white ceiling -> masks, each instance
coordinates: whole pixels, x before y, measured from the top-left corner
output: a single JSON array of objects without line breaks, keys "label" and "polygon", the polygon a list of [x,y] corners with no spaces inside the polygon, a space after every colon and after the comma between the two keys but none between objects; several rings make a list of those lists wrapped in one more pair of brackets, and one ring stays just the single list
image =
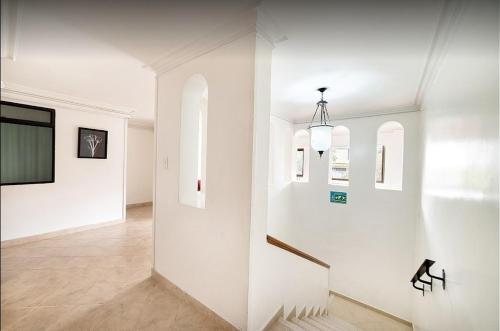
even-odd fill
[{"label": "white ceiling", "polygon": [[191,0],[121,0],[117,1],[109,0],[90,0],[82,1],[60,0],[25,0],[21,12],[24,29],[35,27],[39,31],[38,38],[45,42],[51,37],[57,40],[59,47],[53,45],[62,56],[79,56],[74,47],[79,51],[83,51],[86,55],[93,50],[85,47],[85,43],[78,45],[79,40],[72,40],[73,35],[60,28],[65,27],[69,30],[76,30],[90,38],[98,40],[105,44],[136,58],[144,64],[148,64],[164,54],[193,40],[203,36],[221,22],[226,21],[229,17],[250,7],[256,0],[213,0],[209,1]]},{"label": "white ceiling", "polygon": [[[304,122],[310,119],[319,96],[317,87],[329,86],[326,96],[330,113],[335,118],[419,108],[415,100],[444,0],[381,0],[377,1],[357,0],[346,1],[334,0],[263,0],[262,7],[289,39],[276,45],[273,55],[272,78],[272,114],[294,122]],[[186,0],[144,1],[122,0],[117,2],[112,0],[65,1],[59,0],[24,0],[20,13],[17,50],[20,59],[31,57],[36,62],[53,60],[57,63],[74,61],[74,67],[78,68],[83,61],[108,64],[122,63],[123,68],[132,58],[138,63],[130,65],[138,67],[149,64],[170,51],[205,35],[218,25],[255,4],[258,0]],[[127,85],[125,71],[120,69],[120,81]],[[80,75],[90,80],[92,76],[85,66],[81,65],[88,73]],[[141,96],[137,94],[133,103],[139,104]],[[102,99],[111,93],[102,89]],[[74,91],[82,87],[75,84]],[[141,117],[151,117],[150,112]],[[101,77],[94,84],[99,84]],[[144,85],[138,81],[134,84]]]},{"label": "white ceiling", "polygon": [[[190,0],[175,1],[169,0],[88,0],[84,1],[68,0],[2,0],[2,81],[59,93],[107,104],[135,109],[133,118],[142,121],[152,121],[154,117],[155,80],[154,73],[147,68],[148,64],[172,50],[204,35],[222,22],[248,8],[253,0],[236,1],[226,0],[214,0],[210,1]],[[15,61],[5,58],[10,52]],[[7,38],[14,30],[15,38]]]},{"label": "white ceiling", "polygon": [[415,109],[415,99],[436,30],[443,3],[437,0],[363,1],[309,0],[284,2],[280,0],[265,0],[264,7],[268,13],[284,31],[289,39],[277,45],[273,54],[272,77],[272,114],[297,123],[309,121],[313,114],[316,102],[320,96],[316,89],[323,86],[329,87],[325,94],[330,115],[334,118],[342,118],[367,114]]}]

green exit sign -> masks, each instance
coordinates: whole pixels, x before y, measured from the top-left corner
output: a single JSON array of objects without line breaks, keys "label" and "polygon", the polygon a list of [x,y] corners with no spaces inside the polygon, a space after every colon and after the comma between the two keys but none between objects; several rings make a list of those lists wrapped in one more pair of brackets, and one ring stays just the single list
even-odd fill
[{"label": "green exit sign", "polygon": [[347,193],[345,192],[339,192],[331,191],[330,194],[330,201],[331,203],[335,203],[346,204],[347,202]]}]

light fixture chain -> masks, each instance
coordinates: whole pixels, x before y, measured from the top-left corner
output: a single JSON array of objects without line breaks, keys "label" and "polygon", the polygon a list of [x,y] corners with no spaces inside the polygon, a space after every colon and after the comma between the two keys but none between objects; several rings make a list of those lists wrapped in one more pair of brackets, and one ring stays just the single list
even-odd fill
[{"label": "light fixture chain", "polygon": [[325,104],[321,103],[321,112],[320,121],[320,125],[323,125],[324,121],[324,105]]},{"label": "light fixture chain", "polygon": [[317,113],[319,106],[319,104],[317,104],[317,107],[313,116],[311,122],[310,126],[312,126],[314,122],[315,117]]},{"label": "light fixture chain", "polygon": [[321,88],[317,90],[320,91],[321,95],[321,100],[317,102],[317,106],[311,121],[310,126],[314,125],[315,118],[319,108],[320,112],[320,121],[319,125],[321,126],[325,125],[329,125],[328,123],[330,122],[330,118],[326,104],[328,103],[324,100],[324,92],[327,88]]},{"label": "light fixture chain", "polygon": [[325,110],[327,121],[330,122],[330,119],[328,111],[325,105]]}]

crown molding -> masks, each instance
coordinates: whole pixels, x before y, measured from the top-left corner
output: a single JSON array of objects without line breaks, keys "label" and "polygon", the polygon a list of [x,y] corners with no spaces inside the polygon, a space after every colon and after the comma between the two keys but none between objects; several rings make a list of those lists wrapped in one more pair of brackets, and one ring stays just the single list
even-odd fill
[{"label": "crown molding", "polygon": [[273,49],[277,43],[279,43],[288,40],[288,38],[285,33],[281,28],[266,10],[264,10],[262,6],[258,6],[257,11],[256,32],[268,41]]},{"label": "crown molding", "polygon": [[153,130],[154,126],[154,120],[145,119],[135,118],[130,118],[128,121],[128,126],[131,127],[144,129],[148,129]]},{"label": "crown molding", "polygon": [[167,72],[183,64],[239,39],[251,33],[257,33],[261,35],[273,45],[287,39],[283,32],[278,26],[262,8],[257,4],[239,14],[234,16],[229,20],[219,25],[214,29],[200,38],[189,42],[166,53],[161,56],[144,67],[152,69],[158,75]]},{"label": "crown molding", "polygon": [[2,82],[1,87],[1,99],[15,102],[34,103],[45,106],[52,107],[59,107],[88,112],[104,114],[110,116],[125,118],[129,118],[134,112],[134,110],[130,108],[100,103],[95,103],[86,99],[71,96],[59,93],[29,87],[13,83]]},{"label": "crown molding", "polygon": [[178,47],[163,55],[153,62],[149,63],[148,67],[158,74],[167,72],[183,64],[201,56],[230,43],[256,30],[256,22],[255,13],[248,11],[243,14],[238,16],[230,21],[218,26],[217,28],[206,34],[202,37]]},{"label": "crown molding", "polygon": [[18,31],[21,8],[21,4],[20,1],[14,0],[1,0],[1,58],[6,59],[15,60],[16,51],[18,40]]},{"label": "crown molding", "polygon": [[[346,115],[334,116],[331,120],[332,122],[344,120],[364,118],[373,117],[384,116],[388,116],[407,113],[417,112],[421,111],[420,105],[407,104],[409,105],[402,105],[369,112],[364,112],[350,115]],[[312,122],[308,121],[301,120],[301,121],[294,122],[295,125],[308,124]]]},{"label": "crown molding", "polygon": [[415,104],[421,106],[424,100],[427,91],[430,85],[434,82],[448,50],[449,43],[456,31],[465,6],[468,0],[445,0],[443,6],[438,22],[437,28],[434,36],[422,74],[415,98]]}]

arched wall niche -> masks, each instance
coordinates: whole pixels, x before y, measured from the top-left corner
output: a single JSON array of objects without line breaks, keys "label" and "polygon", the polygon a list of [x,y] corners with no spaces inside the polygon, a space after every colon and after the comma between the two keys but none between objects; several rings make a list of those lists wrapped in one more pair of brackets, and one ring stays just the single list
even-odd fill
[{"label": "arched wall niche", "polygon": [[309,166],[310,158],[309,160],[310,150],[310,133],[306,130],[302,129],[295,132],[293,139],[292,179],[296,182],[309,182]]},{"label": "arched wall niche", "polygon": [[349,186],[350,141],[350,130],[345,126],[340,125],[334,127],[332,131],[332,144],[329,153],[329,174],[328,183],[332,185],[341,186]]},{"label": "arched wall niche", "polygon": [[179,194],[179,202],[183,204],[198,208],[205,208],[206,190],[206,169],[207,147],[207,122],[208,100],[208,83],[204,76],[200,74],[195,74],[188,78],[184,86],[182,96],[180,143]]},{"label": "arched wall niche", "polygon": [[377,131],[377,150],[375,164],[375,186],[377,189],[396,190],[402,190],[403,178],[404,141],[404,128],[401,123],[394,121],[390,121],[382,124]]}]

